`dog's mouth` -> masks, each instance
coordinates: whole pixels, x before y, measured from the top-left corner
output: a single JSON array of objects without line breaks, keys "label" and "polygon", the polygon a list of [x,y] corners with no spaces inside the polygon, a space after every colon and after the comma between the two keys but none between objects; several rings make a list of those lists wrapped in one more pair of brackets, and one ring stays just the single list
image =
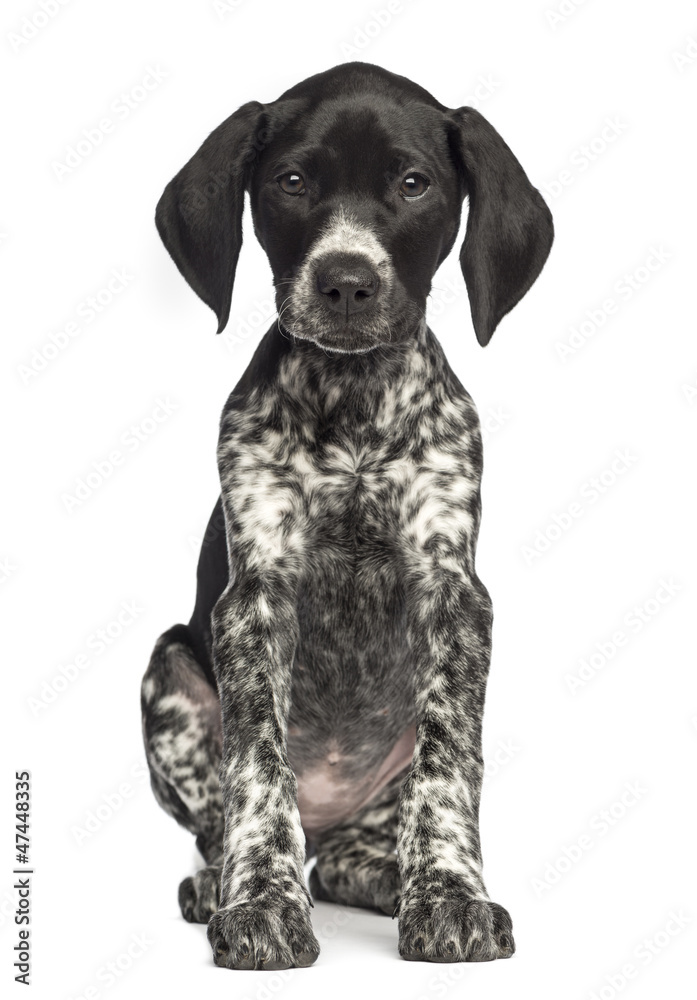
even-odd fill
[{"label": "dog's mouth", "polygon": [[309,341],[327,351],[334,351],[340,353],[365,353],[392,342],[392,335],[388,321],[375,316],[368,317],[353,316],[348,319],[318,309],[315,316],[297,315],[291,302],[279,307],[279,326],[282,333],[293,339]]},{"label": "dog's mouth", "polygon": [[345,316],[331,310],[320,303],[305,304],[302,296],[283,296],[279,294],[277,298],[278,323],[282,333],[292,339],[308,340],[327,351],[336,351],[345,354],[364,353],[393,342],[393,331],[382,308],[352,314]]}]

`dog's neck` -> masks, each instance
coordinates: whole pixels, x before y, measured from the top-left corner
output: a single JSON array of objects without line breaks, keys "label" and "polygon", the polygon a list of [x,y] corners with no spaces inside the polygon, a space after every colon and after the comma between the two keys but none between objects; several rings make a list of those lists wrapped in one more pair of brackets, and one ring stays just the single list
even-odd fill
[{"label": "dog's neck", "polygon": [[350,421],[355,426],[360,419],[372,422],[388,404],[396,419],[405,412],[413,412],[421,396],[431,392],[434,367],[433,339],[424,320],[408,341],[390,346],[380,347],[364,353],[341,353],[327,351],[310,341],[291,338],[284,332],[279,331],[279,336],[286,338],[276,377],[278,387],[303,410],[310,410],[327,421],[336,422]]}]

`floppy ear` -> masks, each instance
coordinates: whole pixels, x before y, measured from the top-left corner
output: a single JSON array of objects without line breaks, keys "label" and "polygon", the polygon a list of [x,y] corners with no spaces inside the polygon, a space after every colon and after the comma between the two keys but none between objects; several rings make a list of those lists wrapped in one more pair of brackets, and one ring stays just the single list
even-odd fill
[{"label": "floppy ear", "polygon": [[478,341],[483,347],[487,344],[502,317],[512,309],[536,280],[548,256],[553,240],[552,216],[539,191],[532,186],[519,162],[498,133],[477,110],[464,106],[450,113],[455,127],[450,134],[456,160],[463,174],[469,195],[469,212],[466,234],[460,255],[460,261],[468,292],[473,322]]},{"label": "floppy ear", "polygon": [[249,101],[212,132],[194,155],[166,187],[157,205],[155,221],[160,237],[184,278],[203,301],[213,309],[218,319],[218,334],[228,322],[235,271],[242,242],[242,217],[245,191],[260,136],[264,142],[265,134],[261,133],[263,105]]}]

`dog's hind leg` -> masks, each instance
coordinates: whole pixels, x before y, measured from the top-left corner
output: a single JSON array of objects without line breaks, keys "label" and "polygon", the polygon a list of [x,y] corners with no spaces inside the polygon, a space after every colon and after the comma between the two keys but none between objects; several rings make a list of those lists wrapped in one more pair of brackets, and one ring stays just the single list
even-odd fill
[{"label": "dog's hind leg", "polygon": [[179,900],[184,918],[205,923],[218,905],[224,829],[223,807],[218,774],[221,754],[221,730],[220,707],[217,693],[207,679],[192,650],[192,640],[187,626],[177,625],[165,632],[157,642],[142,683],[141,694],[144,742],[154,795],[161,806],[179,823],[195,835],[197,847],[208,865],[193,878],[185,879],[180,887]]},{"label": "dog's hind leg", "polygon": [[383,789],[379,796],[348,821],[316,836],[317,862],[310,874],[310,888],[314,899],[379,910],[392,916],[400,897],[400,879],[396,851],[399,789],[404,775],[395,778]]}]

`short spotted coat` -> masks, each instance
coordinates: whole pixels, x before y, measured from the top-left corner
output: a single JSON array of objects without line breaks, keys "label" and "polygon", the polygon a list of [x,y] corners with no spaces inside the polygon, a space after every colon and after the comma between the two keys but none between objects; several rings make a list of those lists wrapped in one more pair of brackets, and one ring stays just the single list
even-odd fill
[{"label": "short spotted coat", "polygon": [[[245,192],[249,194],[255,232],[271,263],[279,313],[224,407],[218,449],[221,495],[206,532],[199,563],[196,606],[189,625],[176,625],[159,638],[142,685],[144,738],[155,796],[163,807],[195,835],[206,866],[179,887],[184,918],[206,923],[216,965],[242,969],[275,969],[312,964],[320,953],[310,918],[312,898],[377,909],[399,918],[399,953],[408,960],[473,961],[509,957],[515,948],[507,910],[489,900],[483,880],[477,816],[482,778],[481,731],[492,622],[491,601],[475,570],[482,457],[477,411],[424,319],[433,274],[455,244],[464,198],[470,199],[466,233],[460,256],[477,337],[482,345],[538,276],[553,242],[551,214],[507,145],[476,109],[447,109],[418,85],[375,66],[352,62],[309,78],[269,104],[247,103],[216,128],[166,188],[155,214],[160,235],[184,278],[217,315],[220,331],[228,321]],[[306,888],[303,865],[314,854],[317,860]]]}]

